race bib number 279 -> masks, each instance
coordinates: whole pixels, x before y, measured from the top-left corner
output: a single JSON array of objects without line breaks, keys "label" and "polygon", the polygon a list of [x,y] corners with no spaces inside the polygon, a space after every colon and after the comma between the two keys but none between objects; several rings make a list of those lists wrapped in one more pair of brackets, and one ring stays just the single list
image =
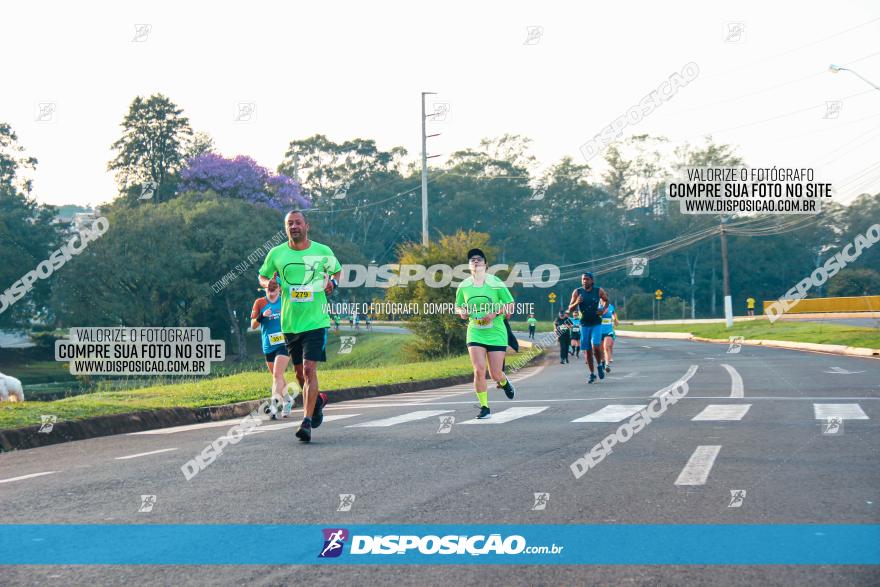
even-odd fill
[{"label": "race bib number 279", "polygon": [[297,303],[310,302],[314,300],[314,293],[311,285],[306,285],[302,286],[290,286],[290,300]]}]

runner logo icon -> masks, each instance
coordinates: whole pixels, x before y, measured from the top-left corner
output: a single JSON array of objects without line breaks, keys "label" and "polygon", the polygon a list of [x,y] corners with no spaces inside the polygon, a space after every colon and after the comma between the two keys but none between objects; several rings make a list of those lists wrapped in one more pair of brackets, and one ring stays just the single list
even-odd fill
[{"label": "runner logo icon", "polygon": [[342,528],[334,528],[326,529],[322,530],[324,538],[322,551],[319,553],[318,558],[329,558],[338,557],[342,554],[344,545],[349,536],[349,530]]}]

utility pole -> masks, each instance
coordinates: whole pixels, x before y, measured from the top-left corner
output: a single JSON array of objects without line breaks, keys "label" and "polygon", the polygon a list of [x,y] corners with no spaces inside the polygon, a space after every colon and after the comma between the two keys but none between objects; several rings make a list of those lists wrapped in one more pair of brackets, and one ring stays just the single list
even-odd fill
[{"label": "utility pole", "polygon": [[730,329],[733,325],[733,319],[732,300],[730,290],[728,259],[728,251],[724,221],[722,217],[720,229],[721,250],[722,262],[723,283],[724,305],[724,309],[726,321],[726,327]]},{"label": "utility pole", "polygon": [[[428,232],[428,207],[427,176],[427,159],[429,158],[427,154],[427,139],[430,135],[426,135],[426,124],[427,116],[432,116],[435,114],[426,115],[425,102],[425,96],[437,94],[433,92],[421,92],[421,136],[422,158],[422,173],[421,177],[422,181],[421,187],[422,201],[422,244],[427,245],[429,241]],[[438,134],[434,134],[429,137],[438,136]]]}]

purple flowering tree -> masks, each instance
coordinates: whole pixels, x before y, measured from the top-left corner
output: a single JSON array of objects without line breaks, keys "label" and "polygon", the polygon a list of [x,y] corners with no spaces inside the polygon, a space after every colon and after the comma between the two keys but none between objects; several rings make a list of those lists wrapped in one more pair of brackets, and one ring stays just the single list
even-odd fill
[{"label": "purple flowering tree", "polygon": [[240,199],[282,211],[297,208],[307,209],[311,206],[310,200],[303,194],[301,186],[292,178],[286,175],[273,173],[248,156],[238,156],[233,159],[226,158],[218,154],[209,152],[189,160],[186,167],[180,171],[181,180],[178,190],[182,192],[198,192],[213,191],[223,197]]}]

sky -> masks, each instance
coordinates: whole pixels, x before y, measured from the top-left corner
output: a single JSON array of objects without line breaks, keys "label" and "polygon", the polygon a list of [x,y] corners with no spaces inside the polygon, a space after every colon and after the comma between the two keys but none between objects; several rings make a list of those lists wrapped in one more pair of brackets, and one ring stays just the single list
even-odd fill
[{"label": "sky", "polygon": [[[5,4],[0,24],[4,85],[0,98],[0,121],[11,124],[26,152],[40,160],[34,176],[34,196],[44,204],[99,204],[117,195],[113,175],[105,170],[123,118],[133,98],[162,92],[184,110],[194,130],[209,133],[224,156],[247,155],[273,170],[281,162],[290,141],[321,133],[338,142],[358,137],[376,140],[381,149],[404,146],[414,161],[420,154],[420,91],[438,92],[431,101],[449,105],[446,120],[429,123],[429,154],[446,155],[509,132],[532,138],[532,152],[545,167],[567,156],[584,163],[579,147],[691,61],[699,65],[699,75],[644,119],[628,127],[626,133],[663,135],[673,143],[700,143],[708,133],[716,142],[730,143],[752,167],[811,167],[835,188],[835,201],[848,202],[861,192],[880,192],[880,92],[851,72],[830,73],[828,64],[844,65],[880,86],[880,3],[874,1],[610,3],[530,2],[203,2],[46,2]],[[254,105],[251,120],[236,120],[240,103]]]}]

